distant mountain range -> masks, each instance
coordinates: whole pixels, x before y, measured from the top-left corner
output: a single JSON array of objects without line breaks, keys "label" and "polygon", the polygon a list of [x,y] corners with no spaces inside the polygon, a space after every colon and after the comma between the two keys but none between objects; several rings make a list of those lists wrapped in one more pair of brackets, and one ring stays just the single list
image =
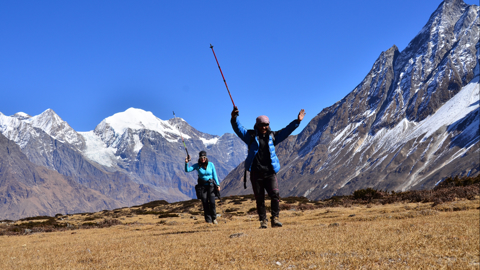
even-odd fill
[{"label": "distant mountain range", "polygon": [[139,204],[160,199],[172,202],[194,198],[194,186],[197,182],[195,173],[184,173],[184,160],[186,155],[179,132],[180,128],[194,163],[200,150],[206,150],[210,161],[214,162],[218,174],[221,180],[246,157],[246,147],[234,134],[225,134],[220,137],[200,132],[180,118],[164,121],[154,116],[151,112],[131,108],[105,119],[91,132],[76,132],[51,109],[33,117],[23,113],[7,116],[0,114],[0,133],[2,145],[6,147],[0,147],[0,188],[0,214],[0,219],[24,217],[34,215],[54,215],[58,213],[66,213],[92,211]]},{"label": "distant mountain range", "polygon": [[[475,175],[480,173],[479,58],[479,6],[466,4],[461,0],[445,0],[434,12],[426,24],[401,53],[395,45],[381,53],[364,80],[344,98],[316,115],[298,135],[289,137],[276,148],[282,167],[278,175],[281,196],[305,196],[311,199],[322,199],[337,195],[351,194],[354,190],[370,187],[383,190],[431,189],[446,177],[458,175]],[[227,133],[220,137],[200,132],[181,119],[162,120],[143,110],[131,108],[104,119],[93,131],[77,133],[50,108],[36,117],[21,113],[10,116],[0,114],[0,219],[16,219],[31,216],[89,212],[141,204],[155,200],[179,201],[194,198],[195,173],[184,173],[185,153],[178,128],[182,131],[187,147],[195,162],[199,150],[207,150],[209,158],[215,165],[222,183],[223,195],[252,194],[251,187],[243,190],[243,161],[246,155],[246,145],[234,135]]]},{"label": "distant mountain range", "polygon": [[[370,187],[377,189],[402,191],[414,189],[431,189],[447,176],[478,174],[480,169],[479,122],[479,6],[466,4],[461,0],[446,0],[439,5],[426,24],[401,53],[395,45],[380,54],[370,71],[361,83],[340,101],[322,111],[310,121],[302,132],[281,143],[276,149],[282,166],[278,176],[281,196],[305,196],[311,199],[322,199],[337,195],[347,195],[358,189]],[[222,184],[224,193],[234,195],[253,193],[250,187],[244,191],[242,184],[243,168],[242,164],[229,174]]]}]

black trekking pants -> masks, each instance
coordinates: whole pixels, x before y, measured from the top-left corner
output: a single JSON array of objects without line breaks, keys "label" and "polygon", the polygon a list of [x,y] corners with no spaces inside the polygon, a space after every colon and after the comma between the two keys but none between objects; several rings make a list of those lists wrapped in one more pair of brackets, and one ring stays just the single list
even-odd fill
[{"label": "black trekking pants", "polygon": [[200,191],[200,199],[203,205],[205,221],[209,223],[216,219],[216,210],[215,199],[214,188],[216,188],[212,185],[199,185]]},{"label": "black trekking pants", "polygon": [[279,204],[279,199],[280,199],[277,179],[275,174],[266,175],[258,172],[252,171],[250,175],[250,178],[256,201],[257,208],[257,212],[259,216],[260,221],[267,219],[266,215],[265,198],[265,189],[271,199],[271,213],[272,217],[279,217],[279,211],[280,213]]}]

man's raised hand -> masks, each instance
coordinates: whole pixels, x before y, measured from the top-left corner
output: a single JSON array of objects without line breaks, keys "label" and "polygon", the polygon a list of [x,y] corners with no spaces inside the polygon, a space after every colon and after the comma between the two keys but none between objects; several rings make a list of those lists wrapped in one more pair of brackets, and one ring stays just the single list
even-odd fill
[{"label": "man's raised hand", "polygon": [[231,116],[233,118],[234,118],[238,116],[239,115],[239,111],[237,107],[235,105],[232,111]]},{"label": "man's raised hand", "polygon": [[304,109],[301,109],[301,110],[298,115],[298,121],[300,121],[300,123],[303,119],[305,115],[306,114]]}]

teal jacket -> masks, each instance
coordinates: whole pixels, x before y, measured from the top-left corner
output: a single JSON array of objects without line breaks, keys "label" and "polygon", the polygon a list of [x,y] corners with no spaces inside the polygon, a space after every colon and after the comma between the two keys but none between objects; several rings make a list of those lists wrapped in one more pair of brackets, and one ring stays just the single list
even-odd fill
[{"label": "teal jacket", "polygon": [[215,168],[214,164],[210,162],[209,161],[206,169],[205,169],[201,167],[198,163],[194,164],[191,168],[186,162],[185,165],[185,172],[192,172],[193,170],[197,170],[198,172],[198,177],[199,179],[204,181],[204,185],[209,185],[208,181],[212,179],[214,180],[217,186],[219,186],[220,185]]},{"label": "teal jacket", "polygon": [[[247,157],[245,161],[245,169],[251,172],[251,167],[253,163],[254,158],[258,151],[259,145],[258,138],[258,134],[257,130],[246,130],[241,124],[238,116],[231,119],[231,124],[234,131],[240,139],[246,143],[249,147]],[[269,145],[270,157],[272,161],[272,166],[276,174],[280,169],[280,163],[275,151],[275,146],[284,140],[298,127],[300,123],[298,120],[294,120],[286,127],[280,130],[281,131],[272,132],[269,137]],[[254,133],[255,141],[251,141],[253,136],[249,135]]]}]

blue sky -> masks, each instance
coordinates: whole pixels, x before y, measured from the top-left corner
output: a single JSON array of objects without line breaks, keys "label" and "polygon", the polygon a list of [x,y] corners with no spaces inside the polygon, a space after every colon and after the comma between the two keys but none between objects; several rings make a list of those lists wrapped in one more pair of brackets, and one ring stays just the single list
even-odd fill
[{"label": "blue sky", "polygon": [[[305,120],[295,134],[301,131],[313,117],[342,98],[355,88],[367,74],[380,53],[395,45],[402,51],[421,29],[441,2],[437,0],[419,0],[271,1],[118,1],[0,1],[0,112],[8,116],[22,111],[33,116],[51,108],[77,131],[92,131],[104,118],[132,107],[150,111],[163,120],[173,118],[172,111],[200,131],[217,135],[232,131],[229,122],[232,105],[209,45],[213,45],[233,98],[240,111],[240,116],[245,127],[252,128],[257,115],[270,116],[272,130],[281,129],[296,117],[300,109],[304,108],[307,113]],[[465,0],[467,4],[478,4],[476,0]]]}]

